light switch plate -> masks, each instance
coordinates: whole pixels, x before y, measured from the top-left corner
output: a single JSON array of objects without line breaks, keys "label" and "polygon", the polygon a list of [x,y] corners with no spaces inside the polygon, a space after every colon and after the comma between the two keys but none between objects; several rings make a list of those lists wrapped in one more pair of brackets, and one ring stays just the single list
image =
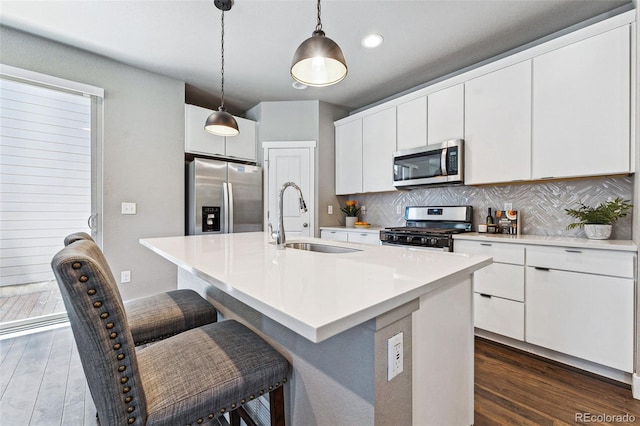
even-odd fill
[{"label": "light switch plate", "polygon": [[127,283],[131,282],[131,271],[121,271],[121,283]]},{"label": "light switch plate", "polygon": [[136,203],[128,202],[123,202],[121,205],[121,214],[126,215],[135,215],[136,213],[137,208]]}]

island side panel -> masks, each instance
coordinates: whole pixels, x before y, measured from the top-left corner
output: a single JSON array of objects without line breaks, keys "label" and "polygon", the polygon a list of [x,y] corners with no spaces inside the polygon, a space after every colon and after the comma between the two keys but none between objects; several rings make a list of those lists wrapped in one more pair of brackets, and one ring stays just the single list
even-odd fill
[{"label": "island side panel", "polygon": [[452,285],[443,287],[420,298],[420,309],[413,313],[413,421],[415,425],[472,425],[474,421],[474,358],[473,293],[472,280],[470,276]]},{"label": "island side panel", "polygon": [[[378,327],[375,337],[375,426],[409,426],[413,425],[412,412],[412,377],[413,373],[412,350],[412,313],[420,306],[417,300],[391,312],[403,311],[401,318],[395,318],[390,322],[385,322],[380,326],[380,320],[382,316],[375,319]],[[399,333],[403,333],[403,371],[388,381],[388,340]]]},{"label": "island side panel", "polygon": [[371,321],[348,330],[319,343],[314,343],[270,319],[220,290],[214,285],[180,268],[178,274],[178,288],[191,288],[207,298],[220,312],[224,318],[235,319],[246,325],[270,343],[288,359],[292,366],[292,372],[289,382],[285,387],[286,421],[288,425],[374,425],[374,353],[375,327]]}]

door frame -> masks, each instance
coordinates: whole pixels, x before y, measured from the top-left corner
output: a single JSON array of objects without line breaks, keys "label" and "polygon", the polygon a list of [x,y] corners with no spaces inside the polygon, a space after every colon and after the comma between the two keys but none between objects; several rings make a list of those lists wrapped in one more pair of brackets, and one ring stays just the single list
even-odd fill
[{"label": "door frame", "polygon": [[264,195],[263,212],[263,220],[265,232],[268,232],[267,227],[269,220],[268,216],[269,202],[269,150],[286,149],[307,149],[309,156],[309,195],[305,194],[305,199],[309,214],[309,226],[312,237],[316,237],[315,216],[316,218],[316,190],[315,167],[315,150],[317,145],[317,141],[262,141],[263,155],[264,182],[263,191]]}]

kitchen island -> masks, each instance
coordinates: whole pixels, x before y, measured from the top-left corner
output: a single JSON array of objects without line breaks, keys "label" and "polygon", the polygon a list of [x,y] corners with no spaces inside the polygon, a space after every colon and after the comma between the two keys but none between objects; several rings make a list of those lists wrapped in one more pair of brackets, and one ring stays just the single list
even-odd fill
[{"label": "kitchen island", "polygon": [[[287,357],[292,365],[292,373],[285,393],[288,425],[392,424],[396,425],[473,424],[473,313],[471,273],[491,263],[491,258],[400,247],[358,245],[331,241],[329,245],[357,250],[345,253],[321,253],[290,248],[278,251],[266,232],[144,239],[140,243],[179,266],[178,287],[195,289],[218,308],[222,316],[239,320],[262,336]],[[388,339],[401,333],[402,347],[396,363],[403,371],[388,381]],[[328,245],[327,241],[318,239],[295,239],[299,241]]]}]

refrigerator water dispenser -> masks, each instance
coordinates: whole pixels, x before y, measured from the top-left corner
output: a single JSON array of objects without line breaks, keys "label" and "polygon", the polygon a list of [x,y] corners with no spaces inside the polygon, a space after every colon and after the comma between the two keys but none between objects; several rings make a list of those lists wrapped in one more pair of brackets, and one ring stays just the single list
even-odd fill
[{"label": "refrigerator water dispenser", "polygon": [[220,207],[202,206],[202,233],[213,232],[220,232],[220,219],[221,213]]}]

